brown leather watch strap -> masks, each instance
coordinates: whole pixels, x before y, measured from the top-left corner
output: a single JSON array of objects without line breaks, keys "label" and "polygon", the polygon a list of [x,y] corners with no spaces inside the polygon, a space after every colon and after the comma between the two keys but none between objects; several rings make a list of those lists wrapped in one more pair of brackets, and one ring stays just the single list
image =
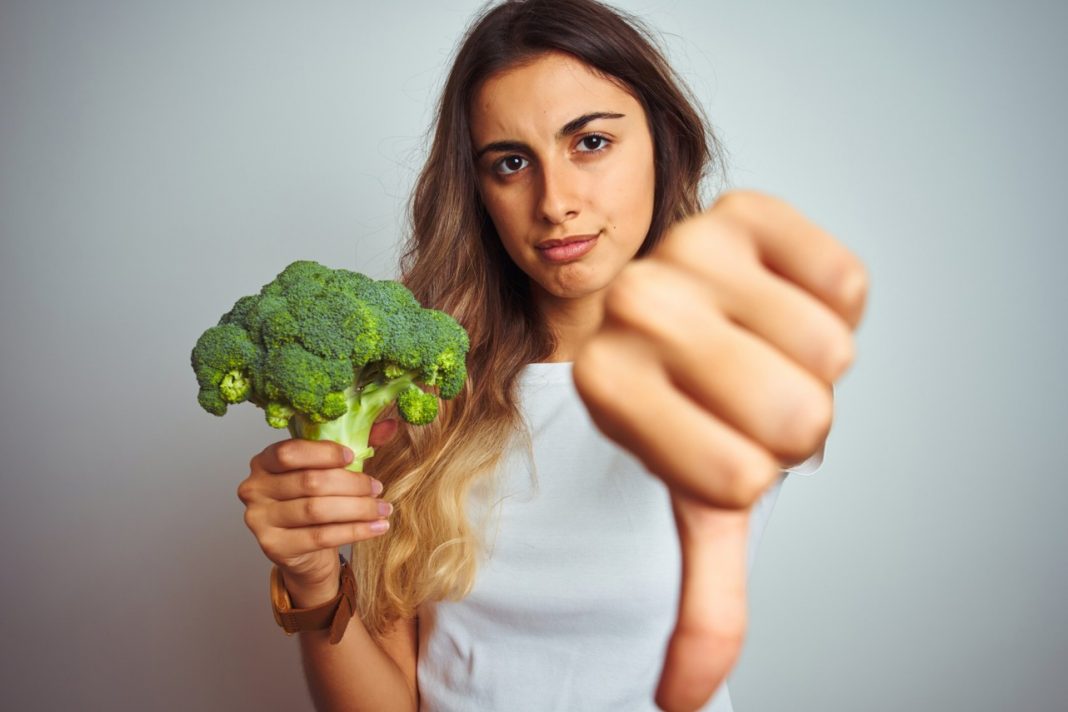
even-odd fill
[{"label": "brown leather watch strap", "polygon": [[294,609],[284,583],[281,571],[277,566],[272,568],[270,580],[270,592],[275,621],[289,635],[305,631],[330,629],[330,644],[336,644],[340,641],[355,610],[355,582],[351,567],[342,557],[339,592],[333,599],[315,607],[303,609]]}]

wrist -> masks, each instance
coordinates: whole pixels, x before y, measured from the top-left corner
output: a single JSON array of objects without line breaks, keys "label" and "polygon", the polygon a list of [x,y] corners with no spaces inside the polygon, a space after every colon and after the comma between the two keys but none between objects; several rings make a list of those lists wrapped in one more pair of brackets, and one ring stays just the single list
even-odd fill
[{"label": "wrist", "polygon": [[339,561],[326,574],[311,577],[305,576],[299,576],[285,570],[281,571],[283,583],[293,608],[301,609],[315,607],[335,598],[340,590],[340,561],[344,561],[339,557]]},{"label": "wrist", "polygon": [[[302,589],[298,578],[292,585],[298,589],[296,598],[286,588],[283,571],[276,566],[272,568],[270,579],[270,593],[273,612],[276,623],[289,635],[303,632],[329,630],[329,641],[332,645],[340,642],[350,619],[355,613],[355,582],[351,567],[339,553],[340,570],[333,588],[318,585],[313,589]],[[324,600],[323,596],[329,591],[335,591],[334,595]]]},{"label": "wrist", "polygon": [[307,586],[291,581],[283,575],[283,581],[293,607],[297,609],[314,608],[335,598],[340,588],[339,580],[335,580],[332,584],[323,584],[312,586]]}]

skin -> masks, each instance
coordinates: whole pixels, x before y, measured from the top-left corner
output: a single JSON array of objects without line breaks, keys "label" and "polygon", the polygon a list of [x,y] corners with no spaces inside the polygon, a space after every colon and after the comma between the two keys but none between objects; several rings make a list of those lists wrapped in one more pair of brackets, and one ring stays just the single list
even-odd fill
[{"label": "skin", "polygon": [[[534,297],[560,342],[552,361],[573,360],[576,346],[587,338],[602,320],[605,291],[642,245],[652,219],[655,181],[652,137],[641,105],[631,94],[564,54],[548,54],[531,63],[497,75],[484,82],[473,103],[471,118],[473,144],[477,155],[480,194],[508,254],[531,280]],[[541,242],[578,235],[598,235],[594,249],[579,259],[561,264],[549,263],[536,248]]]},{"label": "skin", "polygon": [[[344,469],[353,459],[353,453],[335,442],[289,439],[270,445],[250,460],[250,473],[238,487],[237,495],[245,506],[245,521],[266,555],[280,570],[293,608],[312,608],[335,598],[339,587],[339,547],[383,534],[371,528],[374,523],[388,521],[390,507],[380,499],[381,484],[369,476]],[[417,629],[415,620],[401,620],[380,642],[373,639],[357,616],[351,618],[339,645],[329,644],[327,631],[307,631],[299,634],[304,673],[317,710],[345,709],[357,712],[385,710],[417,710],[419,703],[416,674]],[[396,420],[384,420],[372,427],[369,444],[379,448],[395,436]]]},{"label": "skin", "polygon": [[[746,557],[750,507],[777,477],[781,467],[801,461],[822,447],[830,428],[833,406],[831,386],[853,362],[853,331],[859,323],[867,293],[867,277],[861,264],[838,242],[781,201],[757,193],[739,192],[726,194],[706,212],[674,227],[651,257],[629,264],[606,293],[605,319],[580,349],[573,368],[576,385],[600,430],[633,453],[669,486],[682,552],[683,578],[678,617],[665,660],[655,700],[664,710],[691,710],[700,707],[726,678],[738,658],[747,626]],[[628,389],[617,388],[627,378]]]},{"label": "skin", "polygon": [[[609,437],[632,452],[669,487],[681,546],[683,576],[678,618],[667,652],[655,700],[665,711],[698,709],[724,680],[738,658],[746,629],[746,562],[749,509],[786,466],[799,462],[823,447],[833,417],[832,386],[854,361],[854,334],[864,310],[869,282],[862,263],[835,239],[780,200],[753,192],[729,192],[703,213],[673,227],[650,257],[633,260],[652,218],[652,142],[641,106],[623,89],[568,56],[549,54],[488,79],[472,105],[472,141],[477,151],[505,141],[479,157],[479,188],[508,254],[531,279],[534,297],[559,341],[553,360],[573,360],[575,384],[595,423]],[[335,443],[288,440],[271,446],[255,457],[237,493],[246,507],[246,521],[268,558],[280,566],[294,605],[301,608],[331,599],[338,589],[337,547],[374,536],[369,524],[383,519],[372,479],[342,470],[350,458]],[[339,707],[415,709],[416,705],[417,621],[403,621],[377,646],[356,619],[336,649],[307,633],[301,637],[312,694],[327,695]],[[598,234],[593,250],[565,265],[545,262],[536,248],[540,241],[578,234]],[[618,118],[597,118],[562,136],[562,128],[591,113],[620,114]],[[378,447],[390,439],[395,423],[377,424],[371,442]],[[366,681],[353,678],[356,667],[366,671]]]},{"label": "skin", "polygon": [[[852,336],[865,302],[867,279],[861,263],[832,238],[777,199],[751,193],[729,193],[705,213],[674,227],[649,259],[633,261],[651,222],[654,183],[652,138],[641,106],[626,90],[567,55],[549,54],[489,79],[474,99],[471,137],[479,157],[479,191],[506,251],[531,280],[533,295],[559,341],[553,360],[573,360],[576,385],[600,430],[637,456],[669,485],[682,553],[683,575],[678,621],[667,653],[656,698],[663,710],[687,710],[699,708],[725,679],[739,656],[746,628],[746,558],[750,507],[786,465],[799,462],[821,448],[829,430],[833,406],[831,386],[853,360]],[[600,235],[593,250],[573,262],[552,265],[539,257],[536,246],[544,240],[589,232]],[[562,130],[578,117],[603,113],[621,116],[591,120],[574,133]]]}]

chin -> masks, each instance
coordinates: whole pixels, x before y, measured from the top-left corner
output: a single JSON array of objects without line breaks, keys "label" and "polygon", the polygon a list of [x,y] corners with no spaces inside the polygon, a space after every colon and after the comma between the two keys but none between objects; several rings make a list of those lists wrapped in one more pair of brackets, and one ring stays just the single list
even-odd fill
[{"label": "chin", "polygon": [[538,290],[557,299],[580,299],[603,293],[610,283],[611,279],[574,278],[576,279],[557,279],[550,282],[538,284]]}]

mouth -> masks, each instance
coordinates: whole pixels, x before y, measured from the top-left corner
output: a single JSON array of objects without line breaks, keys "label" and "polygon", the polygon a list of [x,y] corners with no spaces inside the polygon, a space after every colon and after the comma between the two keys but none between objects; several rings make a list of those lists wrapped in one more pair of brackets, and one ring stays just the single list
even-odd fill
[{"label": "mouth", "polygon": [[600,233],[593,234],[568,236],[563,238],[546,240],[539,243],[535,246],[542,258],[547,261],[555,263],[569,261],[577,259],[589,252],[595,245]]}]

